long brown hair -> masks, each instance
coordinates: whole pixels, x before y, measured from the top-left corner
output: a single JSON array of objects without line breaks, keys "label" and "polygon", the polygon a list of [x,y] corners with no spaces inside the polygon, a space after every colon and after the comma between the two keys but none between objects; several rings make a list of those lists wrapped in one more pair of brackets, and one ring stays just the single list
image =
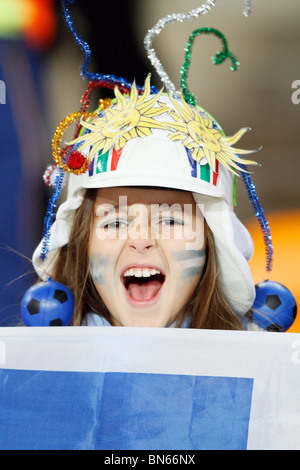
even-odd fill
[{"label": "long brown hair", "polygon": [[[93,219],[96,190],[88,189],[82,205],[76,212],[68,244],[59,250],[53,275],[54,280],[62,283],[71,289],[75,297],[75,306],[72,325],[77,326],[82,324],[88,313],[96,313],[103,317],[113,325],[113,318],[99,295],[91,277],[89,270],[88,252],[91,226]],[[189,316],[190,322],[188,327],[198,329],[215,329],[242,330],[242,323],[227,303],[218,283],[218,275],[213,236],[205,221],[206,264],[200,280],[189,302],[178,315],[176,324],[179,328]]]}]

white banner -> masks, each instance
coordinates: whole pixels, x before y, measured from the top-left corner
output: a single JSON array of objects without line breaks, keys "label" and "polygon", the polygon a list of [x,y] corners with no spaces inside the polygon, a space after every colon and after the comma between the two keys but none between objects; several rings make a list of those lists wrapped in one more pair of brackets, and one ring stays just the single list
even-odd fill
[{"label": "white banner", "polygon": [[97,327],[53,328],[0,328],[0,449],[68,449],[149,450],[300,449],[300,335],[284,333],[240,332],[176,329]]}]

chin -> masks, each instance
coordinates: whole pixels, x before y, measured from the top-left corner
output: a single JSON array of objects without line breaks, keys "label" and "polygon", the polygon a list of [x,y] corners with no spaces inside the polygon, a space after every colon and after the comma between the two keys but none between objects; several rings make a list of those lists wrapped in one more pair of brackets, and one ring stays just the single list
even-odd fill
[{"label": "chin", "polygon": [[172,322],[168,319],[166,320],[161,317],[161,315],[155,315],[153,312],[147,311],[142,312],[140,308],[138,312],[127,312],[120,316],[119,314],[116,318],[118,323],[119,324],[125,327],[148,327],[165,328]]}]

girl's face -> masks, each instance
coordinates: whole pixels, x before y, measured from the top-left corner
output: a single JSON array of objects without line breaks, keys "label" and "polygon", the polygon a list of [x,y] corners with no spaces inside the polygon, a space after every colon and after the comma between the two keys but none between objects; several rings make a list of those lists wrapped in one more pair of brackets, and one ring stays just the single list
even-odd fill
[{"label": "girl's face", "polygon": [[191,297],[200,278],[205,263],[204,224],[202,213],[195,203],[191,193],[177,190],[132,188],[102,188],[97,190],[89,248],[90,273],[98,292],[111,314],[116,326],[156,327],[165,327],[171,324]]}]

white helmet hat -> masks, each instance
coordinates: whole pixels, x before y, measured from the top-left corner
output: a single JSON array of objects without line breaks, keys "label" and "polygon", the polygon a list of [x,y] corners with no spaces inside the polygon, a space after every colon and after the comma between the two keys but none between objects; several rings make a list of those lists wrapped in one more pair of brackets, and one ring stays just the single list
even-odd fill
[{"label": "white helmet hat", "polygon": [[41,256],[45,243],[43,239],[33,254],[33,264],[41,279],[46,280],[51,274],[58,249],[67,244],[75,212],[81,205],[87,188],[142,186],[178,189],[192,192],[196,203],[204,205],[204,216],[214,236],[218,268],[218,277],[221,289],[233,310],[240,315],[246,314],[252,306],[255,296],[255,289],[248,264],[253,251],[252,240],[247,230],[237,218],[233,210],[233,169],[238,167],[238,162],[245,162],[236,154],[251,153],[235,149],[231,146],[242,136],[246,129],[242,129],[234,137],[226,137],[217,123],[201,108],[188,105],[183,99],[174,98],[161,93],[150,95],[150,84],[147,78],[144,95],[139,96],[134,84],[129,98],[125,98],[116,88],[116,103],[98,114],[88,122],[81,123],[88,130],[73,142],[77,150],[90,159],[89,169],[83,174],[69,173],[67,199],[57,210],[56,219],[50,229],[46,257]]}]

